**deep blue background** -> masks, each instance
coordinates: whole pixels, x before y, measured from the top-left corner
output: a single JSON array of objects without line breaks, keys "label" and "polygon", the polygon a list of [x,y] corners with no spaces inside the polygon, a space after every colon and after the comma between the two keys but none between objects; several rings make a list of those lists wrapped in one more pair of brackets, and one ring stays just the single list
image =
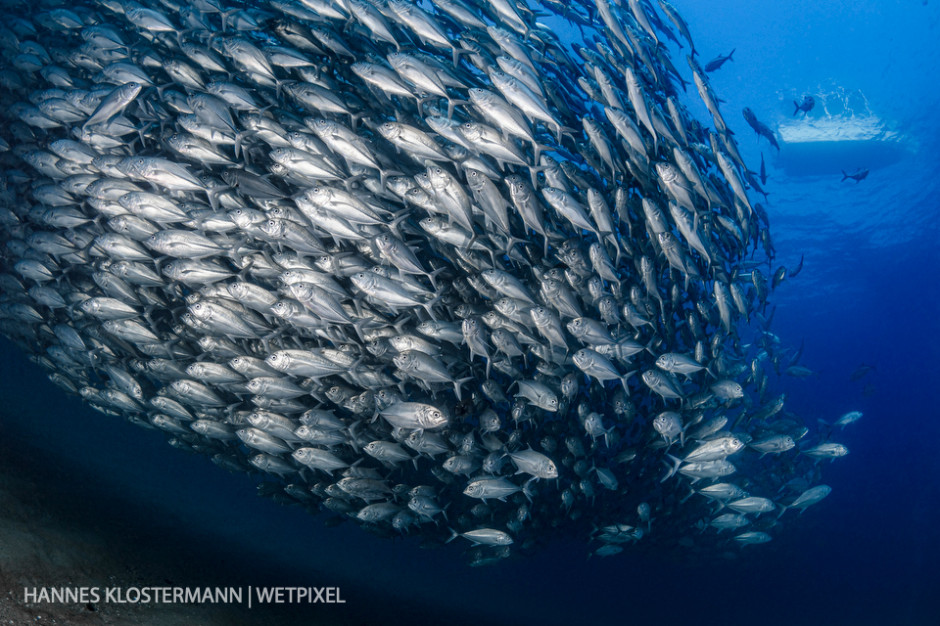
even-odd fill
[{"label": "deep blue background", "polygon": [[[721,108],[751,168],[757,170],[762,151],[768,167],[769,211],[779,262],[792,266],[805,254],[804,271],[775,291],[775,333],[792,348],[805,341],[803,364],[818,373],[807,380],[781,379],[774,389],[788,392],[788,408],[808,420],[832,420],[850,410],[863,410],[865,417],[838,436],[852,454],[826,468],[823,480],[834,488],[830,497],[798,518],[791,512],[770,544],[740,551],[737,559],[698,563],[626,554],[616,558],[585,560],[583,546],[559,546],[527,560],[512,560],[490,568],[467,569],[456,550],[421,550],[413,540],[382,540],[349,525],[326,529],[319,518],[255,497],[250,481],[226,474],[207,461],[170,449],[159,435],[91,411],[46,382],[45,376],[8,343],[2,343],[0,437],[26,471],[40,464],[108,496],[94,502],[104,515],[179,533],[176,539],[208,551],[180,550],[180,558],[219,558],[219,580],[241,584],[344,585],[350,608],[396,622],[396,606],[421,607],[454,623],[567,624],[579,619],[592,623],[723,624],[940,624],[940,465],[937,397],[940,386],[940,299],[938,292],[940,109],[940,13],[937,2],[872,0],[847,2],[722,0],[718,2],[674,1],[688,21],[703,61],[736,48],[734,59],[712,76],[712,84],[725,101]],[[828,96],[831,104],[840,93],[865,95],[870,111],[900,138],[904,156],[890,163],[847,149],[814,161],[812,152],[801,151],[801,168],[787,162],[789,145],[779,154],[752,134],[739,112],[747,105],[772,128],[791,117],[793,100],[806,93]],[[839,169],[872,168],[864,182],[840,181]],[[861,362],[878,368],[860,382],[848,378]],[[692,90],[687,100],[700,118],[705,114]],[[683,56],[674,55],[675,65],[689,78]],[[423,623],[411,614],[401,622]]]}]

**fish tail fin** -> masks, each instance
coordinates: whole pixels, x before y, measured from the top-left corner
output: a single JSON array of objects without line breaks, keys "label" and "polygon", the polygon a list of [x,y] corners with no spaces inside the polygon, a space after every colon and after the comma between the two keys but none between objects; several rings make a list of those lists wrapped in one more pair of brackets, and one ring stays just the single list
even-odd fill
[{"label": "fish tail fin", "polygon": [[459,533],[453,529],[451,528],[447,528],[451,531],[451,535],[445,542],[445,543],[449,543],[455,539],[459,536]]},{"label": "fish tail fin", "polygon": [[425,273],[434,290],[437,291],[438,288],[435,278],[442,272],[447,269],[446,266],[443,266],[429,273]]},{"label": "fish tail fin", "polygon": [[842,171],[843,177],[840,182],[843,182],[850,177],[848,175],[843,169]]},{"label": "fish tail fin", "polygon": [[670,461],[664,461],[668,468],[669,468],[666,474],[660,481],[661,483],[664,482],[673,476],[677,471],[682,462],[679,459],[667,453],[666,455]]},{"label": "fish tail fin", "polygon": [[533,477],[525,482],[522,488],[523,493],[529,502],[532,503],[534,493],[530,490],[530,485],[537,477]]},{"label": "fish tail fin", "polygon": [[231,188],[229,187],[224,186],[214,189],[205,189],[204,191],[206,194],[210,205],[214,210],[218,211],[219,207],[218,199],[220,195]]},{"label": "fish tail fin", "polygon": [[794,116],[799,112],[800,108],[800,106],[799,104],[795,99],[794,102],[795,109],[793,113],[793,117]]},{"label": "fish tail fin", "polygon": [[458,401],[461,401],[462,389],[462,385],[475,379],[475,377],[471,376],[460,379],[454,380],[455,395]]},{"label": "fish tail fin", "polygon": [[440,294],[430,300],[420,305],[425,309],[432,320],[437,320],[433,312],[433,306],[440,302],[444,294]]},{"label": "fish tail fin", "polygon": [[354,321],[352,325],[358,337],[365,343],[365,337],[364,330],[366,325],[369,320],[362,318]]},{"label": "fish tail fin", "polygon": [[736,50],[734,48],[728,56],[728,60],[734,61],[733,60],[733,55]]},{"label": "fish tail fin", "polygon": [[533,163],[539,163],[541,153],[543,149],[548,150],[552,149],[538,143],[534,138],[532,142],[533,152]]},{"label": "fish tail fin", "polygon": [[452,119],[455,106],[459,105],[463,105],[470,104],[470,102],[466,100],[452,99],[448,98],[448,112],[447,119],[450,120]]},{"label": "fish tail fin", "polygon": [[789,508],[788,506],[784,505],[779,505],[781,509],[780,513],[777,515],[776,519],[779,520],[782,516]]},{"label": "fish tail fin", "polygon": [[224,11],[220,13],[222,29],[222,32],[225,32],[227,30],[228,20],[230,16],[236,14],[238,11],[238,9],[233,9],[228,11]]}]

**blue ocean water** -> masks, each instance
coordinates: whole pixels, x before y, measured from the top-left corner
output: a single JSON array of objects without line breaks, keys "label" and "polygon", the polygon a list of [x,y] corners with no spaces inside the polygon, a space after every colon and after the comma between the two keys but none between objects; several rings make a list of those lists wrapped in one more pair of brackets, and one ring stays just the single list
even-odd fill
[{"label": "blue ocean water", "polygon": [[[803,257],[803,271],[774,291],[774,332],[790,347],[805,346],[801,363],[816,373],[803,381],[784,376],[773,384],[787,395],[787,408],[808,420],[832,420],[853,409],[865,416],[837,436],[852,452],[823,470],[832,495],[800,516],[790,512],[771,543],[733,551],[727,557],[693,560],[678,551],[661,554],[628,550],[615,558],[586,560],[583,545],[559,545],[487,568],[467,568],[456,549],[421,550],[417,540],[383,540],[350,525],[327,528],[319,518],[257,497],[249,481],[168,447],[161,436],[92,411],[47,382],[43,372],[5,341],[2,348],[3,447],[27,452],[24,467],[47,463],[107,496],[94,501],[102,516],[151,527],[176,543],[180,558],[218,558],[218,581],[239,584],[342,585],[347,592],[347,614],[384,623],[613,624],[650,622],[661,624],[940,624],[940,460],[936,394],[940,387],[940,294],[938,288],[940,129],[936,113],[940,108],[940,6],[924,1],[789,2],[730,0],[710,3],[676,0],[704,61],[734,49],[734,59],[711,76],[727,120],[751,169],[757,170],[763,153],[768,175],[766,204],[779,263],[792,267]],[[844,129],[873,116],[883,124],[884,135],[863,145],[796,146],[784,142],[779,153],[754,135],[739,112],[746,106],[773,129],[794,119],[792,101],[807,93],[817,96],[811,120],[831,119]],[[865,181],[843,181],[839,170],[871,169]],[[858,381],[849,378],[862,363],[876,368]],[[673,55],[677,66],[687,76],[682,53]],[[694,109],[697,98],[692,87],[686,102]]]}]

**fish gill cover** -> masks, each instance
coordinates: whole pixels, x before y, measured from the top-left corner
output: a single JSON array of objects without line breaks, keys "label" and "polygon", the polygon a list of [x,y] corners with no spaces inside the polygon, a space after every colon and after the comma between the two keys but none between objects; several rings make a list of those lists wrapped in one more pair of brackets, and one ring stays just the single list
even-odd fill
[{"label": "fish gill cover", "polygon": [[[789,271],[774,265],[769,216],[748,190],[756,184],[738,151],[681,16],[667,2],[513,3],[318,1],[147,3],[107,1],[11,5],[0,30],[2,98],[2,331],[44,366],[55,383],[104,412],[162,433],[174,447],[202,453],[224,469],[263,475],[262,494],[351,520],[380,535],[420,534],[432,541],[469,540],[471,563],[482,564],[564,537],[579,537],[593,554],[608,557],[636,544],[709,553],[770,540],[778,523],[827,496],[819,461],[848,453],[829,437],[860,416],[857,412],[807,427],[770,383],[775,376],[808,372],[771,331],[773,291]],[[685,47],[691,82],[672,64],[667,38]],[[695,120],[683,103],[697,92],[711,119]],[[706,65],[712,72],[734,59],[729,55]]]}]

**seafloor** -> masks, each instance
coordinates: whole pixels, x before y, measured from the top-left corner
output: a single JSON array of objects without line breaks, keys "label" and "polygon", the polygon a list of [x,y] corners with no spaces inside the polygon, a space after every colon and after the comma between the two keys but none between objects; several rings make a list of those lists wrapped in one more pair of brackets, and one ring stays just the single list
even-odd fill
[{"label": "seafloor", "polygon": [[[157,585],[203,587],[219,580],[219,571],[224,570],[227,557],[194,545],[193,537],[172,527],[181,520],[162,520],[154,526],[153,515],[159,511],[131,502],[117,503],[95,489],[81,469],[61,464],[38,449],[6,436],[0,446],[0,624],[109,624],[118,625],[145,624],[154,626],[175,624],[236,625],[285,623],[279,618],[290,619],[283,609],[262,606],[248,611],[242,606],[162,604],[145,605],[24,603],[24,589],[36,587],[137,587]],[[320,615],[317,624],[345,624],[362,623],[336,610],[334,615]]]},{"label": "seafloor", "polygon": [[[214,587],[242,587],[273,580],[265,562],[241,546],[224,546],[208,531],[166,512],[168,508],[139,497],[121,498],[112,484],[97,484],[101,478],[73,461],[52,455],[24,438],[0,419],[0,625],[90,624],[163,626],[185,624],[239,626],[290,624],[349,626],[385,622],[381,616],[390,617],[415,625],[439,623],[443,616],[427,614],[427,608],[400,598],[392,600],[349,581],[327,577],[354,601],[341,605],[265,605],[157,604],[64,604],[24,602],[24,588],[45,587],[80,587],[119,588],[166,586],[195,588]],[[298,578],[286,574],[286,579],[296,586]]]}]

